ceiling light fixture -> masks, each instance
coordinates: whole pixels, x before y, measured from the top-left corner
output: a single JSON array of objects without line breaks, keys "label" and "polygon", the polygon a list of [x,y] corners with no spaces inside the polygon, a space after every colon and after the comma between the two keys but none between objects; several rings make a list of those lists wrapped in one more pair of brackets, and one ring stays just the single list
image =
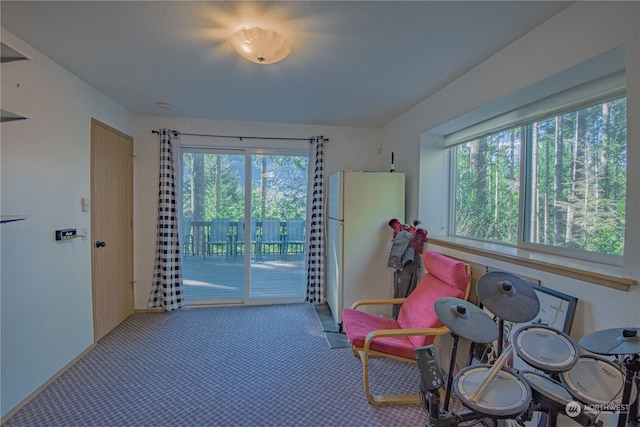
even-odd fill
[{"label": "ceiling light fixture", "polygon": [[284,59],[290,52],[290,47],[288,42],[284,37],[269,29],[264,30],[256,27],[248,30],[243,28],[232,35],[231,42],[237,52],[246,59],[253,62],[261,64],[270,64],[278,62]]}]

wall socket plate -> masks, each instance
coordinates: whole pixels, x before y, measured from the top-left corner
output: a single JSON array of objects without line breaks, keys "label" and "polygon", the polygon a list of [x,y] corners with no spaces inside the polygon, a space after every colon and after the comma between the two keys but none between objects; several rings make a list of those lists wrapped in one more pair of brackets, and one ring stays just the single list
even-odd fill
[{"label": "wall socket plate", "polygon": [[77,230],[75,229],[63,229],[59,230],[55,230],[55,240],[58,241],[69,240],[74,239],[79,236],[77,236]]}]

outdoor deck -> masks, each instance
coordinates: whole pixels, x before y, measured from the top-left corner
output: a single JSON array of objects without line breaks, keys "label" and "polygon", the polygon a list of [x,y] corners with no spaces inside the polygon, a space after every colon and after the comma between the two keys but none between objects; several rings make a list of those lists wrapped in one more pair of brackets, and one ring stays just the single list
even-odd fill
[{"label": "outdoor deck", "polygon": [[[194,303],[198,301],[229,299],[240,299],[244,297],[244,257],[240,255],[221,255],[202,257],[204,256],[183,256],[183,278],[186,303]],[[304,255],[267,255],[251,262],[251,275],[250,298],[289,299],[295,299],[304,300],[306,284],[306,272]]]}]

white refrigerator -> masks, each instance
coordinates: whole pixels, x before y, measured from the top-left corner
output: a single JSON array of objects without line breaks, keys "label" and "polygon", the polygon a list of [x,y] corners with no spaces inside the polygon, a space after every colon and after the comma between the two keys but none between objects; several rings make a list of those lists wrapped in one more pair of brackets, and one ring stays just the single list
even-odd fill
[{"label": "white refrigerator", "polygon": [[[327,300],[334,320],[341,329],[342,319],[342,309],[350,307],[356,300],[367,299],[389,298],[393,296],[393,270],[387,267],[393,231],[387,223],[394,217],[404,223],[405,211],[405,175],[401,173],[339,171],[328,178],[327,218]],[[365,311],[390,317],[392,308],[390,305],[366,307]]]}]

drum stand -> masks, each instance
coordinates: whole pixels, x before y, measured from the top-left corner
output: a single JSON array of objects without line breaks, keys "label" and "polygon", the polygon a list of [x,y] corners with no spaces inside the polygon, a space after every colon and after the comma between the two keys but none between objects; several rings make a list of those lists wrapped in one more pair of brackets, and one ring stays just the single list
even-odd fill
[{"label": "drum stand", "polygon": [[498,329],[499,335],[497,343],[496,356],[496,358],[500,357],[503,351],[504,335],[504,319],[500,318],[498,318]]},{"label": "drum stand", "polygon": [[[628,413],[620,412],[617,427],[637,426],[639,421],[638,410],[638,397],[634,401],[630,403],[634,383],[635,381],[637,389],[640,382],[640,376],[636,373],[640,372],[640,354],[635,354],[624,359],[624,365],[626,372],[621,403],[623,406],[628,405]],[[556,427],[558,411],[552,408],[546,408],[543,404],[533,410],[540,412],[544,415],[539,419],[538,427]],[[592,426],[599,427],[603,425],[602,420],[598,421],[595,415],[581,410],[581,414],[572,419],[577,423],[583,426],[588,427]]]},{"label": "drum stand", "polygon": [[444,410],[440,408],[441,401],[439,389],[443,384],[441,371],[437,360],[435,356],[435,351],[433,346],[427,346],[416,350],[416,357],[422,380],[421,385],[421,391],[423,398],[423,404],[428,411],[429,417],[426,427],[442,427],[457,426],[461,422],[484,417],[471,411],[467,411],[463,414],[455,414],[448,410],[449,403],[453,381],[452,371],[454,370],[459,336],[452,333],[454,341],[452,351],[450,367],[447,384]]},{"label": "drum stand", "polygon": [[638,373],[640,370],[640,354],[634,354],[636,355],[629,356],[624,359],[624,364],[626,371],[625,381],[623,391],[622,399],[621,403],[624,405],[628,405],[630,403],[628,414],[620,412],[618,423],[618,427],[624,427],[628,424],[633,426],[637,426],[639,421],[638,412],[638,400],[637,396],[633,403],[630,402],[634,382],[638,382]]},{"label": "drum stand", "polygon": [[[559,413],[558,411],[552,408],[548,408],[538,402],[538,406],[531,407],[530,412],[540,412],[542,415],[538,422],[538,427],[557,427],[557,417]],[[581,413],[572,419],[577,423],[585,427],[602,427],[604,423],[600,420],[596,420],[596,417],[592,414],[582,411]]]},{"label": "drum stand", "polygon": [[[538,422],[538,427],[557,427],[557,422],[559,411],[551,407],[547,408],[543,405],[539,403],[539,407],[532,410],[535,412],[540,412],[541,416]],[[581,414],[573,420],[586,427],[593,426],[595,425],[587,419],[581,420],[583,412],[581,410]],[[543,370],[544,374],[551,379],[555,380],[559,380],[558,375],[548,371]]]},{"label": "drum stand", "polygon": [[638,377],[638,372],[640,372],[640,328],[615,328],[593,332],[583,337],[580,341],[581,347],[588,351],[609,356],[627,356],[623,362],[626,372],[623,389],[621,405],[628,407],[628,413],[620,412],[618,420],[618,427],[626,427],[628,421],[628,425],[637,426],[639,421],[638,412],[638,397],[631,403],[631,399],[634,383],[639,384]]},{"label": "drum stand", "polygon": [[[424,358],[422,362],[418,358],[418,363],[423,379],[421,390],[424,399],[423,404],[428,408],[429,418],[425,427],[456,427],[461,423],[468,421],[482,419],[480,422],[484,425],[490,427],[498,427],[498,419],[470,410],[458,413],[449,411],[449,406],[453,385],[455,365],[458,350],[459,336],[451,331],[453,342],[449,370],[445,392],[445,402],[442,411],[440,407],[441,401],[439,387],[434,387],[425,391],[426,384],[442,384],[441,375],[439,380],[435,377],[438,377],[439,367],[436,370],[425,367],[430,362],[423,361],[429,358],[432,366],[438,366],[437,360],[433,356],[431,352],[425,353],[425,348],[420,349]],[[486,424],[486,420],[491,420],[491,425]],[[521,426],[525,424],[517,420]],[[424,381],[425,377],[430,380]],[[528,410],[524,413],[528,415]],[[531,419],[530,417],[524,420]]]},{"label": "drum stand", "polygon": [[459,340],[459,336],[457,334],[451,333],[453,340],[450,363],[448,373],[447,383],[445,395],[445,400],[443,408],[445,412],[449,410],[449,406],[451,395],[452,388],[453,384],[453,373],[454,373],[457,354]]},{"label": "drum stand", "polygon": [[[477,343],[489,343],[497,339],[499,334],[495,321],[477,306],[467,301],[456,298],[443,297],[438,299],[434,305],[434,309],[440,321],[449,329],[453,339],[450,363],[446,388],[444,406],[441,410],[440,388],[444,385],[441,371],[436,358],[433,345],[415,349],[416,356],[422,379],[421,389],[424,407],[430,413],[426,426],[433,427],[457,426],[462,422],[477,420],[485,425],[490,419],[493,426],[497,426],[501,418],[508,418],[501,414],[498,418],[474,409],[458,413],[449,411],[449,405],[453,388],[455,365],[457,357],[459,338],[461,337]],[[516,420],[522,425],[522,421]],[[485,384],[483,390],[489,383]]]},{"label": "drum stand", "polygon": [[[456,427],[461,423],[468,421],[477,420],[487,427],[495,427],[499,426],[499,419],[495,418],[469,410],[458,413],[440,409],[440,394],[438,390],[434,390],[422,391],[425,398],[425,402],[428,406],[429,418],[425,427]],[[524,426],[524,423],[518,418],[513,418],[519,425]],[[528,419],[524,418],[525,422]],[[490,424],[486,424],[490,421]]]},{"label": "drum stand", "polygon": [[[531,406],[529,409],[530,415],[529,420],[533,418],[533,412],[539,412],[541,415],[538,421],[537,427],[557,427],[557,420],[560,413],[558,409],[535,400],[535,396],[532,400],[536,405]],[[572,418],[574,422],[585,427],[602,427],[604,423],[600,420],[597,420],[597,418],[594,414],[581,410],[579,414]],[[546,371],[543,370],[544,374],[551,379],[557,381],[558,377],[557,373]]]}]

